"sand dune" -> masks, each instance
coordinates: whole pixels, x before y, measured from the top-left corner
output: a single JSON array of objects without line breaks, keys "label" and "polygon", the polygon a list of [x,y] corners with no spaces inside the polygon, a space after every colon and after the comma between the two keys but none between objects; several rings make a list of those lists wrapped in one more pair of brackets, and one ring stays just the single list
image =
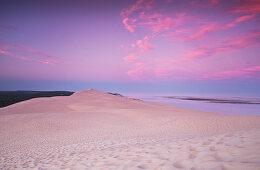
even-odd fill
[{"label": "sand dune", "polygon": [[260,116],[235,116],[196,111],[168,105],[137,100],[93,90],[75,92],[72,96],[68,96],[32,99],[0,109],[0,169],[116,169],[260,169]]}]

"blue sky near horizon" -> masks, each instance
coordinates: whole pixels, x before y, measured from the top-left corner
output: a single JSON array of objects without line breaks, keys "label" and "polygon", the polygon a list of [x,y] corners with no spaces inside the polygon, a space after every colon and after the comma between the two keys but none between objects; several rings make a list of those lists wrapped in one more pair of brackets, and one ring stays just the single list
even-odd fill
[{"label": "blue sky near horizon", "polygon": [[83,81],[79,82],[61,81],[47,81],[25,80],[0,80],[0,91],[25,90],[60,90],[75,91],[86,90],[91,88],[103,91],[109,92],[113,92],[125,94],[139,94],[156,95],[160,94],[165,95],[169,94],[176,95],[180,95],[219,96],[245,97],[251,97],[255,98],[260,96],[260,90],[259,88],[260,84],[253,82],[246,81],[242,82],[204,82],[196,81],[174,82],[159,82],[155,83],[143,82],[91,82]]}]

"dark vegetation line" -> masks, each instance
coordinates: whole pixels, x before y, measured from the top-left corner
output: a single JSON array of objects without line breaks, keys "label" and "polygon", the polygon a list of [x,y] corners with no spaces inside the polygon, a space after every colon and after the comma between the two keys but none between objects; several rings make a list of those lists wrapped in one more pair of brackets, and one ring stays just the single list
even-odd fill
[{"label": "dark vegetation line", "polygon": [[65,91],[0,91],[0,108],[3,107],[5,107],[16,103],[34,98],[45,97],[63,96],[69,96],[73,94],[75,92]]},{"label": "dark vegetation line", "polygon": [[124,96],[118,93],[114,93],[108,92],[107,93],[112,95],[124,97]]}]

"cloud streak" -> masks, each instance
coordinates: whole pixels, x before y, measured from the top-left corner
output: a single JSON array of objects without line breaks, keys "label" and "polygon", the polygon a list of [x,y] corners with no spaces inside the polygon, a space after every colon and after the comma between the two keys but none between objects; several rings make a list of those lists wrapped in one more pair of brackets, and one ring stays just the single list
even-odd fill
[{"label": "cloud streak", "polygon": [[136,27],[135,22],[137,21],[134,19],[124,18],[122,21],[126,29],[130,32],[134,32]]},{"label": "cloud streak", "polygon": [[260,80],[258,79],[260,79],[259,74],[260,76],[260,65],[254,65],[256,66],[251,66],[237,69],[222,71],[212,74],[201,77],[204,79],[222,80],[232,79],[235,78],[239,78],[243,77],[244,79],[248,79],[252,78]]},{"label": "cloud streak", "polygon": [[260,46],[260,31],[255,31],[245,35],[234,40],[227,41],[220,45],[215,47],[201,46],[192,51],[188,52],[185,57],[184,60],[192,60],[201,58],[210,57],[223,52],[232,52],[232,51],[244,49],[249,48]]},{"label": "cloud streak", "polygon": [[132,78],[135,79],[140,79],[144,76],[147,71],[147,68],[146,68],[144,63],[140,62],[138,63],[137,64],[136,62],[135,67],[128,71],[127,72],[126,74]]},{"label": "cloud streak", "polygon": [[240,4],[235,6],[231,11],[233,13],[251,14],[259,14],[260,12],[260,1],[258,0],[245,0]]},{"label": "cloud streak", "polygon": [[[23,47],[15,45],[0,44],[0,54],[9,57],[26,61],[30,61],[37,62],[45,64],[54,64],[58,61],[53,61],[58,59],[58,57],[47,54],[33,49],[27,47]],[[23,54],[25,55],[22,55]]]},{"label": "cloud streak", "polygon": [[135,62],[138,58],[139,57],[135,54],[133,53],[129,55],[124,57],[124,61],[128,63],[129,62]]},{"label": "cloud streak", "polygon": [[37,59],[28,57],[26,56],[16,54],[12,53],[9,52],[4,50],[0,49],[0,54],[2,54],[8,57],[9,57],[22,60],[26,61],[30,61],[37,62],[45,64],[54,64],[49,60]]},{"label": "cloud streak", "polygon": [[224,27],[224,29],[228,29],[234,27],[239,23],[249,20],[257,16],[254,14],[250,14],[252,15],[244,15],[240,17],[239,17],[232,22],[228,24]]}]

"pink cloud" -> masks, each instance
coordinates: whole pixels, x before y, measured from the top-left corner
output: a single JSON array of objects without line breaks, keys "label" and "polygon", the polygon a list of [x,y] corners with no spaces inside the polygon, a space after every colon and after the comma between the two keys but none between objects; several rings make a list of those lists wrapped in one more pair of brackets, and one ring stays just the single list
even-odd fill
[{"label": "pink cloud", "polygon": [[151,10],[152,7],[154,3],[154,0],[137,0],[135,4],[131,5],[129,8],[125,8],[121,10],[120,15],[122,18],[122,22],[127,30],[131,32],[134,32],[136,27],[136,23],[135,25],[136,19],[134,18],[129,17],[135,12],[141,10]]},{"label": "pink cloud", "polygon": [[252,14],[254,15],[245,15],[238,18],[237,18],[235,22],[241,22],[246,21],[256,16],[257,15]]},{"label": "pink cloud", "polygon": [[255,32],[248,33],[243,36],[236,39],[235,40],[226,42],[225,46],[223,47],[226,47],[230,49],[239,49],[255,47],[260,45],[260,31],[253,31]]},{"label": "pink cloud", "polygon": [[138,18],[138,26],[145,29],[146,30],[151,31],[153,35],[157,34],[164,31],[168,31],[173,29],[180,25],[186,19],[186,15],[185,13],[181,13],[177,14],[174,18],[169,16],[158,13],[149,13],[141,12]]},{"label": "pink cloud", "polygon": [[207,48],[201,47],[200,47],[195,50],[189,52],[184,56],[187,56],[183,59],[186,60],[192,60],[197,58],[201,58],[201,57],[205,56],[205,54],[207,50]]},{"label": "pink cloud", "polygon": [[12,53],[9,52],[4,50],[0,49],[0,54],[2,54],[8,57],[9,57],[22,60],[26,61],[30,61],[43,63],[46,64],[53,64],[52,62],[48,60],[44,60],[32,58],[25,56]]},{"label": "pink cloud", "polygon": [[130,70],[126,73],[127,75],[133,78],[138,79],[144,75],[145,73],[146,67],[145,69],[145,64],[141,62],[140,63],[136,63],[135,66],[136,67]]},{"label": "pink cloud", "polygon": [[8,52],[0,49],[0,54],[4,54],[7,55],[8,53]]},{"label": "pink cloud", "polygon": [[258,0],[244,0],[246,1],[241,1],[243,2],[233,8],[231,11],[233,13],[240,13],[255,14],[259,14],[260,12],[260,1]]},{"label": "pink cloud", "polygon": [[122,21],[126,29],[131,32],[135,32],[134,31],[136,27],[135,22],[137,20],[134,19],[124,18],[123,21]]},{"label": "pink cloud", "polygon": [[0,44],[0,54],[2,54],[9,57],[23,60],[27,61],[31,61],[38,62],[46,64],[53,64],[54,62],[50,60],[57,59],[57,57],[55,56],[50,55],[33,49],[27,47],[23,47],[15,45]]},{"label": "pink cloud", "polygon": [[183,41],[194,41],[206,39],[205,38],[208,32],[216,31],[220,29],[219,25],[215,22],[210,22],[212,23],[207,23],[194,28],[179,29],[174,32],[162,36],[167,37],[171,39],[176,40],[176,38]]},{"label": "pink cloud", "polygon": [[174,64],[176,64],[176,60],[172,58],[150,58],[149,60],[149,64],[148,62],[142,62],[136,63],[134,64],[134,68],[130,69],[127,73],[127,75],[134,79],[145,80],[150,79],[148,80],[153,80],[169,78],[169,76],[171,76],[175,75],[176,71],[177,71],[175,66],[173,67]]},{"label": "pink cloud", "polygon": [[208,32],[218,30],[219,28],[216,23],[208,23],[208,24],[200,26],[199,27],[197,31],[197,32],[194,33],[190,35],[182,37],[186,40],[200,40],[205,38],[205,34]]},{"label": "pink cloud", "polygon": [[16,45],[6,45],[0,44],[0,48],[1,47],[8,50],[17,51],[24,52],[35,55],[42,58],[58,58],[58,57],[51,55],[45,53],[37,50],[31,49],[33,48],[24,47]]},{"label": "pink cloud", "polygon": [[236,20],[226,25],[224,28],[231,28],[237,25],[238,23],[246,21],[251,19],[255,17],[257,15],[253,14],[251,15],[246,15],[239,17],[236,19],[234,19]]},{"label": "pink cloud", "polygon": [[136,45],[137,47],[143,51],[145,51],[150,50],[154,48],[154,46],[150,45],[148,41],[149,41],[148,35],[147,37],[146,35],[143,39],[144,40],[137,40]]},{"label": "pink cloud", "polygon": [[[198,19],[193,17],[189,17],[187,16],[184,18],[189,18],[196,22],[192,24],[194,24],[194,25],[187,28],[176,29],[173,31],[167,34],[164,34],[163,37],[166,37],[171,39],[174,40],[178,39],[182,41],[191,41],[204,40],[206,37],[208,33],[212,32],[219,31],[231,28],[235,26],[239,23],[244,22],[253,18],[257,15],[253,14],[249,14],[251,15],[244,15],[237,18],[232,22],[228,24],[223,25],[217,22],[209,22],[201,21]],[[180,23],[181,23],[185,20],[183,19]],[[198,26],[196,25],[199,24],[201,24]],[[202,23],[203,23],[202,26],[201,23]]]},{"label": "pink cloud", "polygon": [[159,31],[165,30],[169,30],[173,21],[172,20],[170,17],[164,16],[158,13],[150,14],[141,13],[139,16],[139,18],[141,21],[139,23],[140,26],[153,32],[154,33],[161,32]]},{"label": "pink cloud", "polygon": [[128,8],[126,8],[122,9],[120,13],[121,17],[125,18],[126,17],[127,17],[133,13],[137,11],[142,9],[143,10],[149,10],[147,11],[151,10],[154,4],[154,0],[137,0],[135,4],[132,5]]},{"label": "pink cloud", "polygon": [[122,21],[126,29],[130,31],[130,32],[134,32],[137,26],[138,27],[143,28],[152,32],[153,35],[160,32],[169,30],[176,27],[182,23],[185,17],[185,13],[182,13],[178,14],[172,18],[166,15],[164,15],[160,13],[151,11],[154,5],[155,0],[137,0],[135,4],[134,4],[128,8],[124,8],[121,12],[120,14],[122,18]]},{"label": "pink cloud", "polygon": [[259,78],[260,72],[260,65],[255,65],[257,66],[252,66],[236,69],[232,70],[222,71],[209,75],[204,76],[203,78],[206,79],[224,79],[241,78],[253,78],[251,77]]},{"label": "pink cloud", "polygon": [[129,55],[124,57],[124,61],[127,62],[135,62],[138,58],[139,57],[135,54],[131,54]]},{"label": "pink cloud", "polygon": [[208,57],[224,52],[230,52],[236,50],[244,49],[246,48],[250,48],[258,46],[260,46],[260,31],[255,31],[257,32],[252,32],[245,35],[234,40],[232,40],[225,42],[222,44],[216,47],[201,46],[192,51],[188,52],[185,56],[187,56],[183,59],[188,60],[192,60],[200,58]]},{"label": "pink cloud", "polygon": [[46,60],[37,60],[40,62],[46,64],[54,64],[50,61]]}]

